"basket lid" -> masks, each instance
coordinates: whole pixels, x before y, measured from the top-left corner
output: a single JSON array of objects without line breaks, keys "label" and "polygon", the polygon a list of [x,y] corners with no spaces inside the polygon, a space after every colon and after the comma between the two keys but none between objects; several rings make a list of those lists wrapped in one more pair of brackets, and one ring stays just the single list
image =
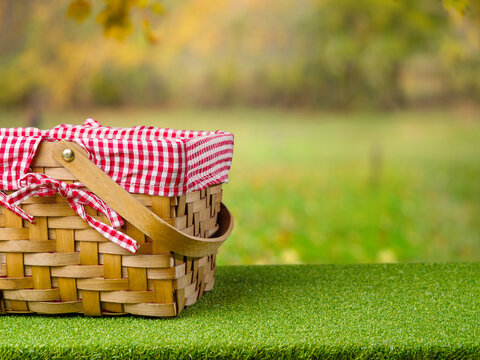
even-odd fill
[{"label": "basket lid", "polygon": [[31,170],[30,164],[41,141],[54,141],[64,139],[74,141],[84,148],[92,161],[121,186],[131,193],[166,196],[178,196],[192,191],[199,190],[218,183],[228,182],[228,174],[232,160],[234,140],[233,134],[221,131],[192,131],[140,126],[129,128],[117,128],[101,126],[98,122],[89,118],[81,125],[63,124],[49,130],[41,130],[34,128],[0,128],[0,190],[18,190],[18,180]]}]

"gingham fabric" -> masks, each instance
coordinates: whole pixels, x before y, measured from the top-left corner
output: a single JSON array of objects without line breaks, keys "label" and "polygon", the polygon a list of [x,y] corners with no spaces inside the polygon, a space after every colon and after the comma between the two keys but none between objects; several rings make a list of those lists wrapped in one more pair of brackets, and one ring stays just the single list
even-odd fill
[{"label": "gingham fabric", "polygon": [[0,190],[16,190],[20,188],[18,183],[19,179],[29,172],[30,163],[40,142],[66,139],[77,142],[87,151],[91,160],[116,182],[131,193],[166,196],[177,196],[219,183],[228,182],[228,174],[232,161],[234,139],[231,133],[219,131],[214,132],[177,130],[140,126],[129,128],[118,128],[104,127],[92,119],[87,119],[83,125],[72,125],[62,124],[50,130],[43,131],[35,128],[0,128]]},{"label": "gingham fabric", "polygon": [[[31,223],[35,223],[33,218],[17,205],[32,196],[48,197],[57,193],[66,199],[73,210],[94,229],[95,229],[105,237],[118,245],[134,253],[137,251],[138,245],[136,241],[116,229],[124,225],[123,219],[103,201],[95,195],[87,191],[80,189],[83,185],[79,183],[69,184],[52,178],[46,175],[37,173],[30,173],[21,178],[19,181],[21,189],[7,196],[0,192],[0,204],[2,204],[15,213]],[[84,205],[87,205],[100,212],[106,216],[110,222],[112,226],[109,226],[97,220],[85,212]]]},{"label": "gingham fabric", "polygon": [[[80,189],[82,184],[68,184],[51,178],[45,175],[31,173],[30,164],[41,141],[57,141],[63,139],[74,141],[86,150],[91,160],[116,182],[131,193],[166,196],[176,196],[227,181],[233,153],[233,134],[219,131],[213,132],[176,130],[139,126],[131,128],[116,128],[104,127],[92,119],[88,119],[80,126],[63,124],[52,129],[43,131],[35,128],[0,128],[0,190],[18,190],[8,196],[0,191],[0,204],[32,223],[35,220],[17,205],[30,196],[50,196],[57,193],[66,198],[73,210],[94,228],[107,238],[130,251],[136,252],[138,244],[134,240],[117,230],[123,223],[121,217],[117,214],[95,195]],[[112,227],[98,221],[85,212],[84,205],[88,205],[106,215],[111,222]]]}]

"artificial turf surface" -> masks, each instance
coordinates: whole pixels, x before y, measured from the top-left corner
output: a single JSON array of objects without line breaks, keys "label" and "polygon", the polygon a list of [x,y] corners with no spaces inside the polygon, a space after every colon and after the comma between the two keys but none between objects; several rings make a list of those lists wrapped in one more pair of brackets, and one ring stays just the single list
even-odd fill
[{"label": "artificial turf surface", "polygon": [[265,359],[292,358],[480,358],[480,263],[447,263],[440,264],[258,266],[219,267],[214,291],[206,294],[198,303],[187,309],[176,319],[155,319],[136,317],[90,318],[79,316],[56,317],[40,316],[0,316],[0,359],[93,358],[97,359],[134,358],[138,359],[157,358],[235,358],[252,357]]}]

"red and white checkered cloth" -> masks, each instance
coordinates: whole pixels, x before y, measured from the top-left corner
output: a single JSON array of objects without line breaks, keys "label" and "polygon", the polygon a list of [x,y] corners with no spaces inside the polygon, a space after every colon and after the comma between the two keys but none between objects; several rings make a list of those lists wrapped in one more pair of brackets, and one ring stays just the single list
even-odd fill
[{"label": "red and white checkered cloth", "polygon": [[[131,128],[118,128],[104,127],[92,119],[88,119],[80,126],[63,124],[52,129],[43,131],[35,128],[0,128],[0,190],[19,190],[8,196],[0,191],[0,204],[32,223],[33,218],[17,206],[29,196],[49,196],[57,192],[66,198],[74,210],[93,227],[103,235],[123,247],[133,252],[137,250],[137,244],[133,239],[114,229],[122,225],[122,219],[100,199],[87,191],[80,190],[81,184],[68,184],[40,174],[31,175],[30,164],[41,141],[57,141],[63,139],[74,141],[86,150],[90,159],[115,181],[129,192],[134,193],[165,196],[176,196],[204,188],[217,183],[227,182],[233,153],[233,134],[226,132],[186,131],[139,126]],[[105,214],[109,219],[113,228],[98,221],[85,213],[83,205],[88,205]]]},{"label": "red and white checkered cloth", "polygon": [[[31,223],[34,223],[34,217],[28,214],[17,205],[32,196],[46,197],[55,195],[57,193],[66,199],[73,210],[94,229],[95,229],[105,237],[120,246],[134,253],[138,250],[138,246],[137,242],[128,236],[117,230],[124,224],[123,219],[102,200],[94,194],[82,189],[83,185],[80,183],[69,184],[52,178],[46,175],[37,173],[29,173],[20,179],[21,189],[7,196],[2,192],[0,192],[0,203],[10,210]],[[87,205],[100,212],[108,218],[112,226],[109,226],[99,221],[85,212],[84,205]]]},{"label": "red and white checkered cloth", "polygon": [[167,196],[177,196],[219,183],[228,182],[228,174],[232,161],[234,138],[232,133],[218,131],[214,132],[177,130],[140,126],[129,128],[118,128],[104,127],[92,119],[87,119],[83,125],[72,125],[62,124],[50,130],[43,131],[35,128],[0,128],[0,190],[19,190],[18,180],[28,172],[31,161],[40,142],[66,139],[77,142],[87,151],[91,160],[116,182],[131,193]]}]

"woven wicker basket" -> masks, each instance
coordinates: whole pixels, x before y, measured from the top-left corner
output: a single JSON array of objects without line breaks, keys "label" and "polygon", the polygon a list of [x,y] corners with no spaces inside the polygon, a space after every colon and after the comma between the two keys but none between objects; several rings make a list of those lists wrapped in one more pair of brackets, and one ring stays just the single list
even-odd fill
[{"label": "woven wicker basket", "polygon": [[[48,197],[30,197],[21,207],[35,217],[35,224],[31,224],[0,206],[0,313],[38,313],[47,314],[80,313],[91,316],[129,314],[163,317],[177,316],[185,306],[193,304],[214,285],[217,249],[233,230],[233,219],[222,203],[222,184],[176,197],[167,197],[129,194],[91,162],[78,145],[63,140],[58,142],[45,142],[41,144],[31,164],[32,170],[66,182],[80,181],[91,191],[97,195],[126,220],[124,232],[141,244],[138,252],[133,254],[111,242],[89,227],[71,208],[65,199],[57,195]],[[85,206],[87,213],[108,224],[106,217]],[[67,148],[74,153],[73,160],[61,156]]]}]

